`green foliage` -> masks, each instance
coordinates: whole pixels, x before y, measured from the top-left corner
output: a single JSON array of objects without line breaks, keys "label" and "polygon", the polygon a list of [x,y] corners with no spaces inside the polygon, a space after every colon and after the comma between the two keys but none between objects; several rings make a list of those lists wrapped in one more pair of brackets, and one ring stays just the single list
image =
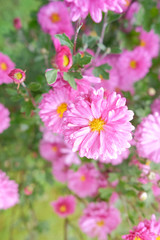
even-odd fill
[{"label": "green foliage", "polygon": [[48,84],[50,85],[56,82],[57,77],[58,69],[54,69],[46,71],[45,76]]},{"label": "green foliage", "polygon": [[73,44],[70,40],[66,35],[67,34],[57,34],[53,36],[58,39],[59,39],[59,40],[61,44],[61,45],[65,45],[69,47],[71,49],[73,49]]}]

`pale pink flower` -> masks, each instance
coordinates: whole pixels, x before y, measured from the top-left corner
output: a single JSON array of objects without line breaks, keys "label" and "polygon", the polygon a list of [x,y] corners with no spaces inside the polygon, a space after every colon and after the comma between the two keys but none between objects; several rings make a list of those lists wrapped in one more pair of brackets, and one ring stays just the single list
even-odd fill
[{"label": "pale pink flower", "polygon": [[144,157],[142,158],[147,158],[152,161],[156,163],[160,163],[160,143],[159,145],[160,139],[160,116],[158,112],[157,112],[152,115],[153,114],[151,114],[144,118],[137,128],[135,134],[136,145],[139,156]]},{"label": "pale pink flower", "polygon": [[40,103],[39,106],[40,111],[39,113],[40,117],[44,123],[47,128],[49,128],[52,132],[56,133],[60,133],[62,132],[62,128],[63,116],[64,112],[67,111],[69,100],[69,91],[68,89],[64,87],[65,88],[58,88],[53,91],[54,90],[51,90],[47,93],[43,94],[43,98]]},{"label": "pale pink flower", "polygon": [[75,197],[71,195],[69,195],[65,197],[59,197],[58,200],[52,202],[51,204],[55,212],[56,213],[61,217],[63,218],[68,217],[68,216],[73,214],[75,212],[76,202]]},{"label": "pale pink flower", "polygon": [[21,29],[22,27],[21,19],[18,17],[16,18],[14,18],[13,21],[14,28],[17,30]]},{"label": "pale pink flower", "polygon": [[4,107],[4,105],[0,103],[0,134],[10,126],[10,119],[9,114],[10,114],[8,109]]},{"label": "pale pink flower", "polygon": [[70,8],[71,10],[71,15],[72,21],[76,21],[80,18],[86,19],[84,18],[86,18],[88,14],[90,14],[92,19],[97,23],[101,22],[102,18],[102,12],[106,12],[109,10],[114,11],[119,13],[123,12],[125,4],[126,4],[126,0],[65,0],[65,1]]},{"label": "pale pink flower", "polygon": [[65,164],[65,162],[63,158],[59,158],[59,160],[58,158],[56,162],[55,160],[52,166],[52,173],[55,179],[60,182],[65,183],[67,180],[68,179],[69,165]]},{"label": "pale pink flower", "polygon": [[72,54],[70,49],[66,46],[61,46],[57,49],[55,59],[55,64],[56,64],[58,69],[63,72],[67,72],[72,66],[73,61],[72,60]]},{"label": "pale pink flower", "polygon": [[38,13],[38,21],[43,31],[52,35],[65,33],[67,35],[70,37],[73,35],[73,28],[70,20],[68,11],[64,3],[59,1],[55,1],[57,2],[51,2],[41,7]]},{"label": "pale pink flower", "polygon": [[151,105],[152,114],[153,113],[158,112],[160,115],[160,98],[156,98],[158,99],[155,99]]},{"label": "pale pink flower", "polygon": [[134,128],[129,121],[133,119],[133,112],[128,110],[127,106],[125,104],[127,100],[114,92],[108,95],[107,99],[105,98],[104,93],[104,89],[100,88],[99,90],[95,90],[81,96],[76,99],[75,103],[70,105],[68,110],[65,115],[64,122],[64,133],[66,141],[70,143],[74,152],[79,151],[80,156],[97,159],[100,158],[104,159],[112,158],[112,159],[117,157],[117,154],[121,154],[121,152],[130,147],[129,141],[133,138],[131,132]]},{"label": "pale pink flower", "polygon": [[40,154],[42,157],[48,161],[51,161],[52,162],[61,156],[60,151],[60,143],[55,142],[57,141],[51,143],[51,142],[46,141],[42,139],[40,142],[39,148]]},{"label": "pale pink flower", "polygon": [[157,200],[160,196],[160,175],[158,174],[157,173],[154,182],[153,180],[152,190],[155,197]]},{"label": "pale pink flower", "polygon": [[99,202],[95,203],[90,203],[84,211],[83,216],[80,218],[79,223],[80,229],[85,233],[91,238],[93,238],[97,237],[98,239],[99,240],[107,240],[107,234],[109,234],[114,230],[115,230],[120,223],[121,222],[120,213],[117,209],[112,206],[107,205],[107,203],[105,202]]},{"label": "pale pink flower", "polygon": [[138,27],[140,28],[137,28],[137,30],[140,34],[139,38],[140,40],[140,46],[146,50],[148,54],[151,58],[157,57],[159,54],[159,48],[160,40],[158,35],[153,32],[155,31],[151,30],[150,32],[146,32],[142,27]]},{"label": "pale pink flower", "polygon": [[100,162],[107,163],[107,164],[110,163],[113,165],[117,165],[121,164],[124,160],[128,158],[129,154],[130,153],[128,149],[126,149],[126,150],[121,153],[121,154],[116,157],[118,158],[108,159],[104,159],[106,160],[100,159]]},{"label": "pale pink flower", "polygon": [[120,73],[122,78],[121,81],[122,84],[127,82],[127,81],[131,84],[141,79],[146,76],[146,75],[149,71],[149,69],[151,66],[152,65],[150,56],[148,54],[144,49],[140,47],[136,47],[133,51],[130,51],[126,50],[120,55],[118,63]]},{"label": "pale pink flower", "polygon": [[0,170],[0,209],[7,209],[13,206],[19,202],[18,185],[14,180],[9,180],[9,178],[6,174],[6,173]]},{"label": "pale pink flower", "polygon": [[0,52],[0,84],[4,84],[2,83],[8,84],[13,82],[11,78],[8,75],[12,69],[13,70],[15,67],[15,65],[8,56]]},{"label": "pale pink flower", "polygon": [[104,183],[104,179],[103,176],[101,176],[100,172],[95,168],[93,164],[89,163],[91,164],[86,164],[82,166],[75,172],[71,170],[68,173],[68,188],[78,195],[79,197],[84,198],[84,197],[96,195],[96,194],[98,191],[99,187],[104,186],[102,187],[106,187],[107,183],[106,180]]}]

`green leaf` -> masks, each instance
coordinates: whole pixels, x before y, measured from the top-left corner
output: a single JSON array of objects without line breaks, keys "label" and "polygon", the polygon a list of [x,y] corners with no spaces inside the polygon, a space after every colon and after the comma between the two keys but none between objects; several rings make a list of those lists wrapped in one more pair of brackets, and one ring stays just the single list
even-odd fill
[{"label": "green leaf", "polygon": [[121,16],[121,14],[117,14],[111,11],[108,11],[107,22],[110,23],[111,23],[118,20]]},{"label": "green leaf", "polygon": [[77,79],[82,79],[83,77],[81,73],[79,72],[69,72],[70,75]]},{"label": "green leaf", "polygon": [[111,188],[104,188],[106,189],[103,188],[101,189],[99,189],[100,196],[102,199],[109,200],[109,199],[111,196],[113,192],[113,189]]},{"label": "green leaf", "polygon": [[68,82],[72,88],[77,89],[77,86],[74,78],[70,73],[64,72],[63,76],[64,80]]},{"label": "green leaf", "polygon": [[103,77],[103,79],[109,79],[109,73],[105,71],[107,69],[108,70],[112,69],[110,68],[112,67],[107,64],[104,64],[100,66],[93,69],[93,72],[94,76],[99,77]]},{"label": "green leaf", "polygon": [[89,54],[85,52],[84,55],[82,55],[79,53],[74,56],[73,57],[73,64],[72,69],[78,70],[77,69],[85,67],[83,66],[86,65],[90,63],[92,59],[92,56]]},{"label": "green leaf", "polygon": [[32,82],[29,84],[29,89],[32,91],[38,91],[41,87],[40,83]]},{"label": "green leaf", "polygon": [[59,39],[61,44],[64,45],[68,46],[70,49],[73,49],[73,44],[70,39],[65,35],[67,34],[57,34],[53,36],[58,39]]},{"label": "green leaf", "polygon": [[88,47],[89,45],[89,48],[93,48],[97,43],[97,42],[99,39],[99,37],[97,36],[88,36],[84,34],[83,33],[82,40],[83,45]]},{"label": "green leaf", "polygon": [[53,69],[48,71],[45,73],[45,76],[48,84],[51,85],[51,84],[55,83],[56,79],[57,79],[57,75],[58,71],[57,69]]},{"label": "green leaf", "polygon": [[16,89],[7,87],[6,89],[5,89],[8,94],[13,96],[18,94]]},{"label": "green leaf", "polygon": [[110,53],[114,54],[118,54],[122,52],[122,50],[117,47],[113,47],[113,49],[112,47]]}]

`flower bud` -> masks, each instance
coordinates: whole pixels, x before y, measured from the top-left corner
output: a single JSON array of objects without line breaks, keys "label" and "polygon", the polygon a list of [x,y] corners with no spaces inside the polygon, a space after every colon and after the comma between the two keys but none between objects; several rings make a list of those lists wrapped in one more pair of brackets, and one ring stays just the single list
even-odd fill
[{"label": "flower bud", "polygon": [[146,197],[148,197],[146,192],[140,192],[138,195],[139,200],[143,202],[144,201],[148,198]]},{"label": "flower bud", "polygon": [[21,19],[17,17],[18,18],[14,18],[13,20],[13,24],[16,30],[18,30],[22,28],[22,26]]},{"label": "flower bud", "polygon": [[156,178],[156,174],[154,172],[150,172],[148,175],[148,179],[150,180],[154,180]]},{"label": "flower bud", "polygon": [[20,85],[20,83],[21,83],[25,81],[26,76],[24,71],[20,69],[13,69],[9,74],[8,76],[17,84],[18,84],[18,89]]},{"label": "flower bud", "polygon": [[154,96],[156,94],[156,90],[153,88],[149,88],[148,91],[149,96]]},{"label": "flower bud", "polygon": [[67,46],[60,46],[57,51],[55,59],[55,62],[59,70],[63,72],[67,72],[72,66],[72,54],[70,50]]}]

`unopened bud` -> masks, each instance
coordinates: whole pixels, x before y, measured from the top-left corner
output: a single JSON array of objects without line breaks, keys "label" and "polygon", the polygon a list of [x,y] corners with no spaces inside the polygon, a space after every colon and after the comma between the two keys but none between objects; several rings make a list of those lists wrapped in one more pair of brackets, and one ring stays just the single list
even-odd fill
[{"label": "unopened bud", "polygon": [[145,192],[140,192],[138,195],[139,200],[143,202],[144,201],[147,199],[147,193]]},{"label": "unopened bud", "polygon": [[22,26],[21,19],[17,17],[18,18],[14,18],[13,20],[13,24],[16,30],[18,30],[22,28]]},{"label": "unopened bud", "polygon": [[150,180],[154,180],[156,178],[156,174],[154,172],[150,172],[148,175],[148,179]]},{"label": "unopened bud", "polygon": [[154,96],[156,94],[156,90],[153,88],[149,88],[148,91],[149,96]]}]

